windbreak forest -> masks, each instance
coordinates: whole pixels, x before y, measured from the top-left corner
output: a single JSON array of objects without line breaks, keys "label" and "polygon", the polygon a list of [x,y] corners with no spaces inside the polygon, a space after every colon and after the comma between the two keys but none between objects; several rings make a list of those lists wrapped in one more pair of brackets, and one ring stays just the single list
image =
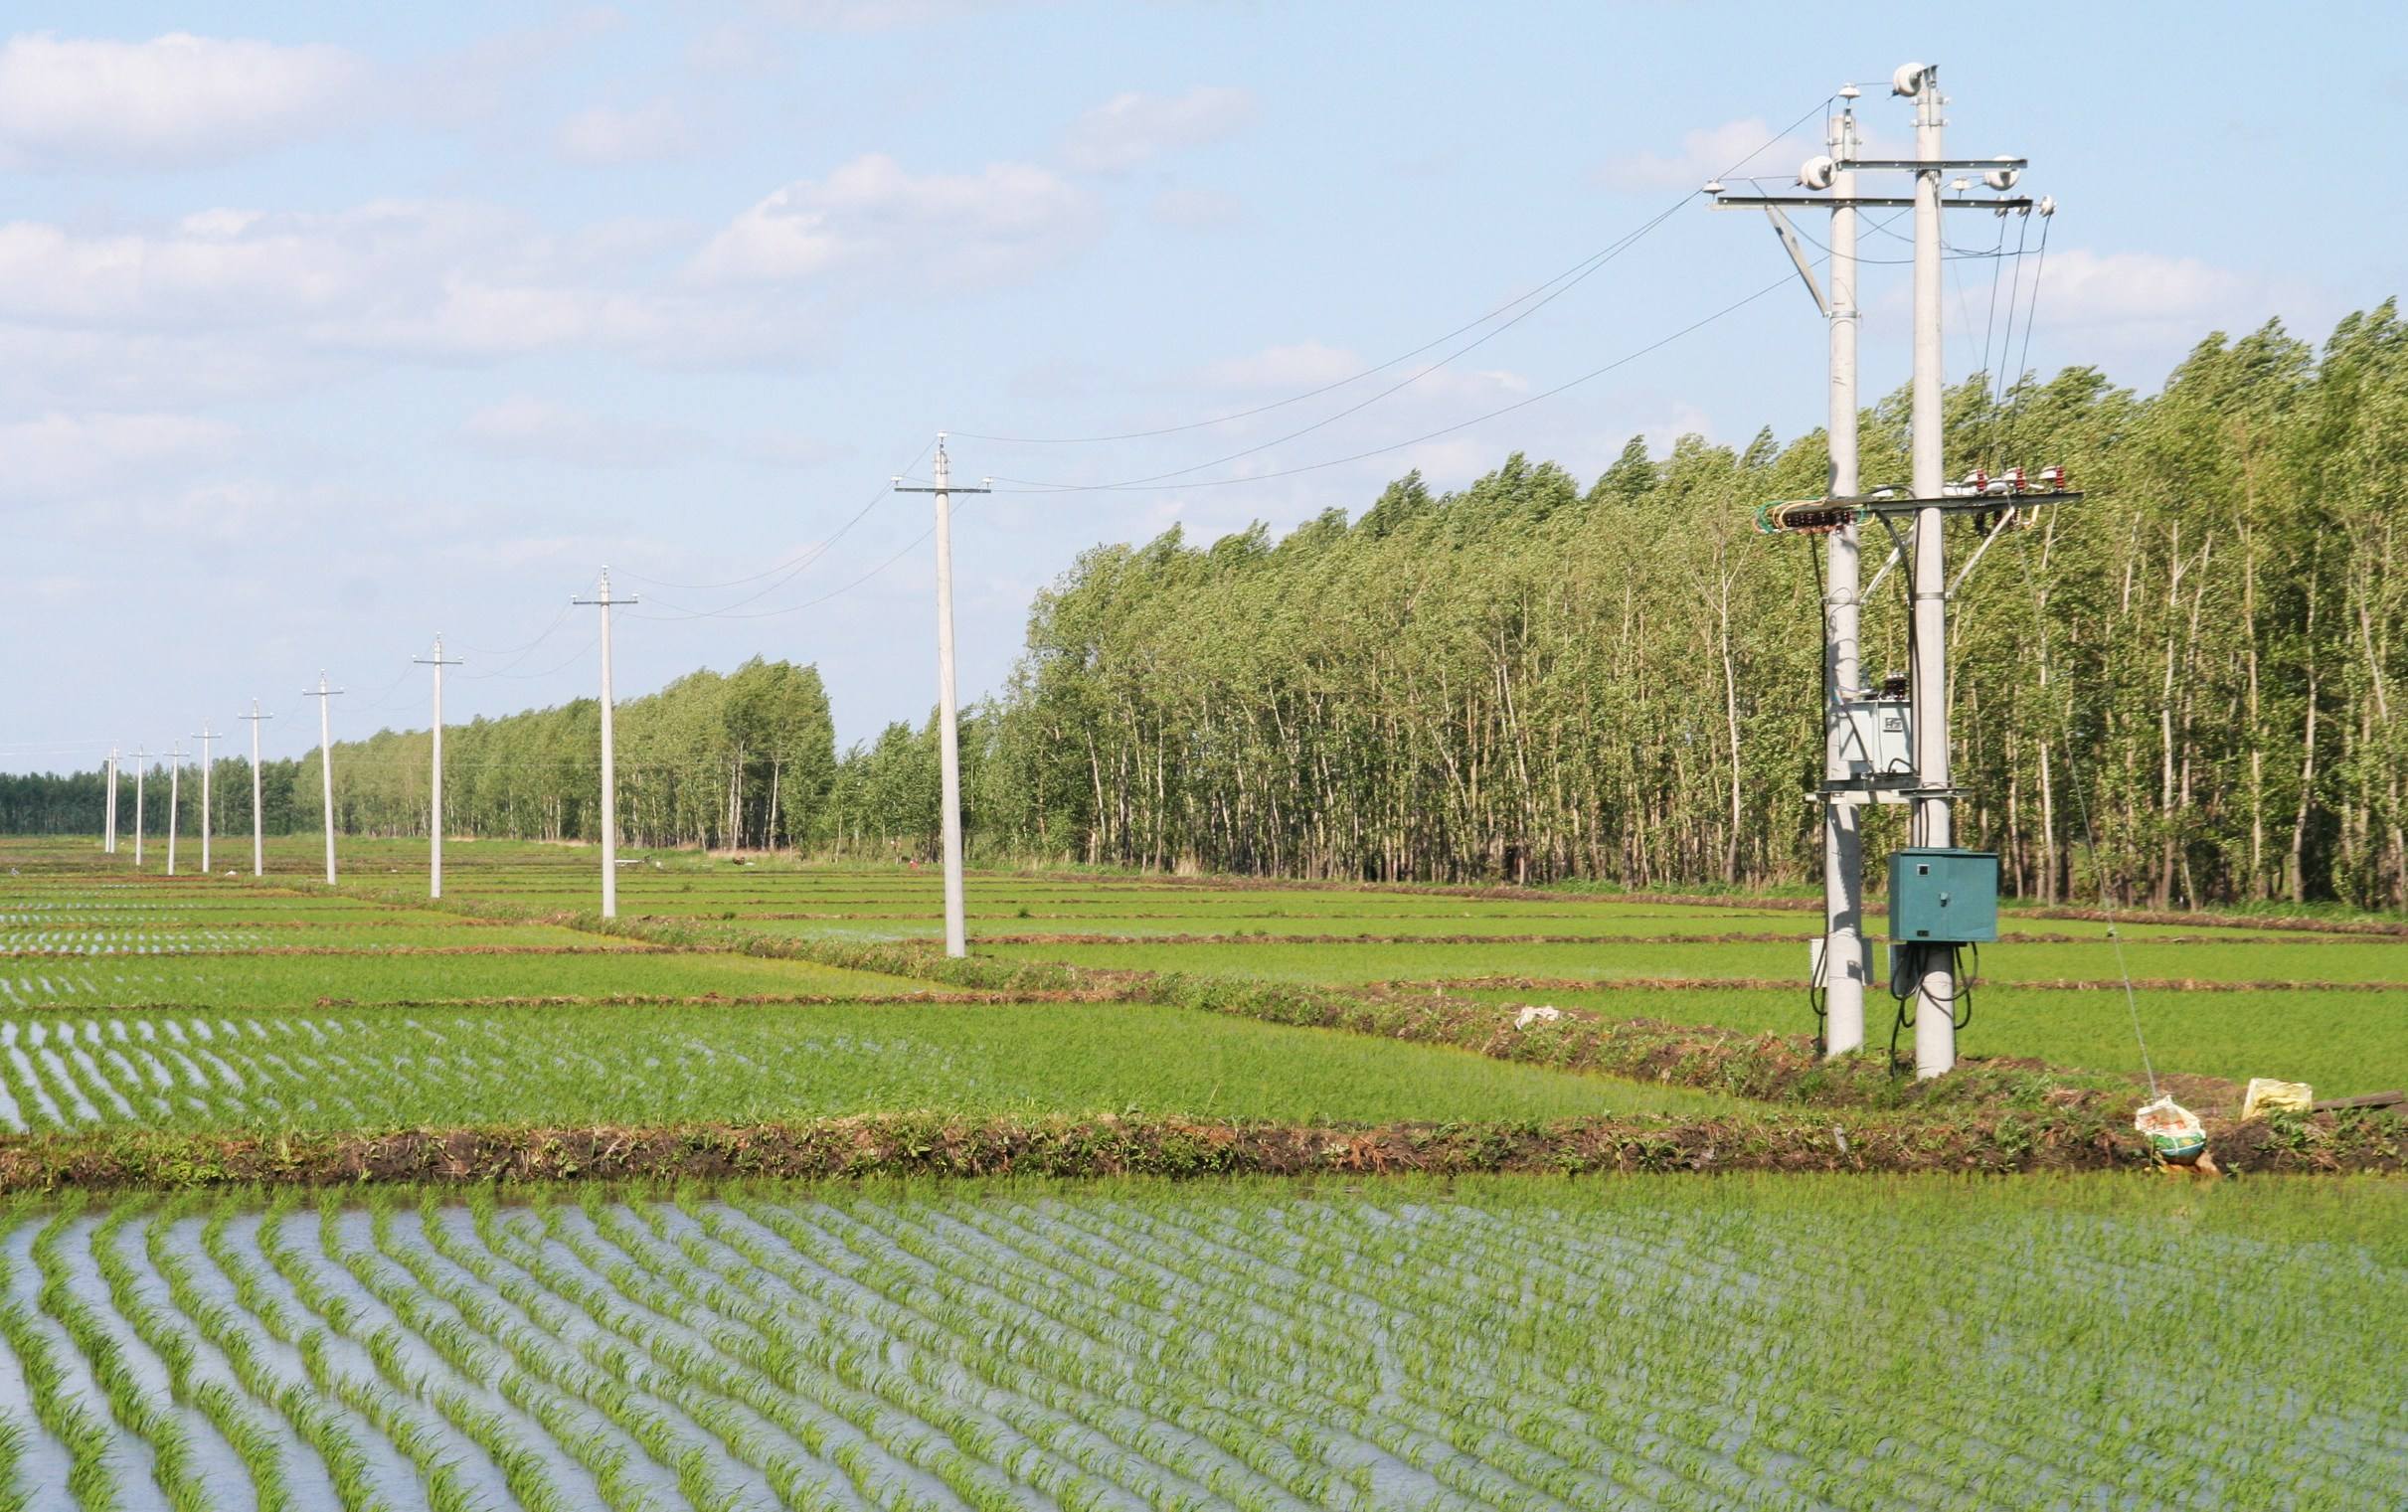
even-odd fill
[{"label": "windbreak forest", "polygon": [[[1754,534],[1755,505],[1823,491],[1827,451],[1819,431],[1783,447],[1767,432],[1739,451],[1686,437],[1658,459],[1635,440],[1594,485],[1518,456],[1462,492],[1440,497],[1407,476],[1352,522],[1334,511],[1275,542],[1261,529],[1197,547],[1174,532],[1143,546],[1096,548],[1037,601],[1018,677],[984,722],[972,819],[990,845],[1129,865],[1375,879],[1765,885],[1810,878],[1817,850],[1806,792],[1819,772],[1817,544]],[[2322,352],[2275,329],[2200,344],[2153,399],[2074,368],[2000,406],[1978,380],[1951,395],[1951,469],[2064,463],[2089,497],[2000,540],[1952,605],[1961,838],[1999,850],[2011,889],[2043,900],[2090,892],[2085,810],[2111,887],[2132,903],[2336,898],[2360,905],[2408,905],[2408,331],[2389,304],[2341,323]],[[1866,599],[1866,673],[1906,669],[1903,574],[1893,571]],[[1868,487],[1907,477],[1904,392],[1864,416],[1860,454]],[[1903,821],[1890,809],[1872,826],[1871,849],[1895,843]],[[1889,543],[1867,527],[1868,584]],[[1950,551],[1962,563],[1976,539],[1960,524]]]},{"label": "windbreak forest", "polygon": [[[1755,533],[1756,506],[1823,491],[1827,448],[1819,430],[1782,445],[1767,431],[1739,450],[1687,436],[1658,456],[1635,438],[1593,484],[1519,454],[1461,492],[1438,494],[1408,474],[1354,517],[1335,509],[1276,540],[1262,527],[1203,546],[1179,535],[1089,551],[1032,605],[1026,651],[1008,686],[963,716],[965,824],[983,858],[1375,880],[1761,887],[1810,880],[1817,856],[1809,789],[1819,771],[1819,542]],[[2008,889],[2043,901],[2096,893],[2158,906],[2279,900],[2408,908],[2408,328],[2391,303],[2343,321],[2320,350],[2272,325],[2237,341],[2210,337],[2148,398],[2081,367],[2000,397],[1978,378],[1950,395],[1950,470],[2063,463],[2088,498],[2002,536],[1952,603],[1960,840],[2000,851]],[[621,822],[631,845],[796,846],[851,855],[933,854],[939,807],[936,727],[897,725],[839,757],[816,671],[758,659],[726,677],[703,671],[621,707]],[[453,833],[580,840],[596,833],[597,708],[585,701],[448,731],[447,805]],[[423,833],[428,820],[426,733],[391,733],[336,747],[339,821],[353,833]],[[0,824],[12,830],[96,829],[100,784],[86,775],[0,779]],[[1868,591],[1862,656],[1868,677],[1906,668],[1903,572]],[[1863,415],[1859,446],[1868,487],[1907,477],[1904,391]],[[315,756],[268,769],[268,827],[316,823]],[[216,798],[227,831],[249,826],[247,767],[223,763]],[[1868,863],[1901,837],[1900,810],[1883,809],[1868,828]],[[1868,585],[1890,543],[1866,528]],[[1978,539],[1960,522],[1949,550],[1962,564]]]}]

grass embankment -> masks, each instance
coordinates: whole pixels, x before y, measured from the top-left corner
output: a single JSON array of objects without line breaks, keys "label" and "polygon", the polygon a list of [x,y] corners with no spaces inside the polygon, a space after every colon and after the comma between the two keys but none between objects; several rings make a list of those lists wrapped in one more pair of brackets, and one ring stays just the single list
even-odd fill
[{"label": "grass embankment", "polygon": [[[919,943],[813,939],[711,924],[602,918],[585,914],[552,918],[571,925],[691,949],[715,949],[898,975],[916,975],[974,990],[1070,992],[1232,1014],[1290,1026],[1336,1029],[1385,1040],[1449,1046],[1491,1058],[1714,1092],[1774,1106],[1726,1123],[1700,1123],[1681,1137],[1693,1150],[1738,1148],[1751,1125],[1762,1127],[1765,1164],[1776,1168],[1929,1169],[1937,1165],[2002,1170],[2145,1164],[2147,1152],[2128,1122],[2139,1094],[2129,1077],[2062,1070],[2032,1060],[1969,1060],[1953,1076],[1930,1083],[1901,1079],[1873,1056],[1825,1063],[1806,1036],[1755,1035],[1571,1011],[1558,1021],[1518,1030],[1502,1008],[1435,994],[1384,994],[1179,972],[1098,972],[1060,964],[986,957],[950,959]],[[2233,1169],[2399,1169],[2405,1128],[2392,1113],[2343,1113],[2237,1122],[2238,1087],[2196,1077],[2169,1084],[2209,1118],[2210,1132]],[[1960,1153],[1937,1160],[1902,1152],[1880,1164],[1849,1160],[1834,1140],[1830,1159],[1817,1153],[1830,1125],[1779,1110],[1783,1104],[1896,1117],[1902,1130],[1923,1129],[1937,1148],[1958,1140]],[[445,905],[489,917],[517,917],[520,907],[482,899]],[[1578,1135],[1568,1135],[1557,1159],[1567,1168],[1590,1168]],[[1655,1130],[1592,1130],[1589,1139],[1645,1141]],[[1712,1169],[1716,1162],[1672,1162],[1671,1168]],[[1597,1168],[1627,1168],[1619,1154]]]},{"label": "grass embankment", "polygon": [[[376,935],[380,910],[419,934],[634,947],[624,953],[276,956],[242,940],[222,954],[134,962],[129,999],[207,1006],[236,1040],[304,1034],[312,1013],[370,1028],[344,1069],[254,1056],[187,1089],[114,1051],[103,998],[67,994],[27,1020],[0,1073],[23,1125],[74,1134],[73,1160],[101,1160],[112,1127],[189,1136],[124,1154],[144,1167],[237,1177],[209,1152],[214,1135],[291,1127],[335,1140],[295,1169],[374,1175],[384,1147],[433,1149],[465,1126],[481,1172],[540,1170],[523,1151],[545,1141],[669,1159],[683,1141],[726,1152],[751,1128],[800,1174],[883,1118],[947,1129],[936,1169],[1050,1166],[1069,1129],[1111,1127],[1136,1170],[1189,1170],[1199,1138],[1232,1169],[1299,1170],[1315,1148],[1400,1169],[2033,1168],[2137,1161],[2131,1079],[1973,1056],[1962,1073],[1932,1085],[1892,1077],[1877,1057],[1826,1067],[1804,1036],[1764,1032],[1800,1017],[1798,996],[1719,986],[1653,990],[1470,977],[1408,985],[1350,980],[1349,953],[1462,952],[1448,967],[1531,956],[1520,903],[1422,895],[1334,894],[1318,901],[1368,924],[1383,910],[1447,930],[1471,917],[1474,941],[1172,945],[1167,962],[1234,967],[1294,955],[1323,980],[1283,980],[1240,969],[1111,970],[993,954],[951,962],[921,941],[805,934],[792,915],[834,914],[855,923],[904,912],[934,878],[674,873],[625,878],[621,902],[656,915],[608,922],[542,903],[563,895],[558,878],[498,867],[468,876],[441,905],[386,881],[329,895],[309,883],[197,881],[51,891],[39,941],[73,943],[76,926],[122,909],[173,915],[194,904],[274,924],[286,907],[350,936]],[[2228,1163],[2258,1170],[2397,1166],[2397,1127],[2381,1115],[2216,1130]],[[1796,941],[1682,939],[1695,917],[1622,901],[1583,907],[1582,959],[1796,952]],[[982,879],[973,890],[989,913],[1109,906],[1119,919],[1264,898],[1264,891],[1117,883],[1121,898],[1084,899],[1085,879]],[[2187,938],[2137,942],[2213,966],[2280,953],[2399,951],[2390,941],[2235,933],[2212,948]],[[1510,1008],[1557,986],[1563,1019],[1515,1030]],[[2237,1089],[2192,1078],[2175,1085],[2203,1112],[2237,1103]],[[2390,1027],[2364,1013],[2352,1019],[2376,1068]],[[2014,951],[2106,947],[2077,927]],[[903,1170],[922,1156],[873,1134],[867,1147]],[[1683,1027],[1638,1015],[1738,1020],[1743,1028]],[[2125,1059],[2091,1023],[2100,1065]],[[314,930],[259,927],[254,938],[313,937]],[[2035,1038],[2017,1004],[2015,1042]]]},{"label": "grass embankment", "polygon": [[[978,1119],[939,1113],[882,1114],[801,1122],[459,1126],[252,1134],[127,1131],[0,1139],[0,1191],[247,1185],[340,1186],[410,1182],[464,1183],[752,1177],[812,1180],[912,1177],[1108,1176],[1598,1174],[1774,1172],[2013,1174],[2046,1171],[2146,1170],[2150,1156],[2128,1127],[2069,1108],[2037,1111],[1970,1109],[1939,1117],[1903,1113],[1761,1111],[1705,1120],[1667,1117],[1328,1125],[1137,1115]],[[2408,1170],[2408,1141],[2397,1118],[2356,1112],[2314,1116],[2278,1115],[2214,1129],[2218,1159],[2231,1174],[2333,1174]]]}]

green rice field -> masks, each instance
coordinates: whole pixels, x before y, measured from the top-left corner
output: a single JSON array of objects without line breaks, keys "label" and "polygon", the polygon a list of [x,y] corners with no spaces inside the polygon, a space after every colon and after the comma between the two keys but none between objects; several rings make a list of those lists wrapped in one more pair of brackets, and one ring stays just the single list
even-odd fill
[{"label": "green rice field", "polygon": [[[760,1181],[25,1190],[0,1199],[0,1508],[494,1508],[1268,1509],[2394,1508],[2408,1476],[2408,1367],[2391,1341],[2408,1309],[2408,1180],[2251,1175],[2213,1187],[2145,1174],[1338,1177],[812,1183]],[[0,840],[0,1153],[109,1140],[789,1124],[893,1113],[960,1120],[1169,1116],[1215,1124],[1528,1128],[1570,1117],[1736,1131],[1777,1107],[1732,1095],[1142,999],[1126,972],[1357,993],[1438,994],[1508,1024],[1526,1005],[1800,1036],[1812,1030],[1802,981],[1817,915],[1772,900],[1672,903],[1568,892],[1510,896],[1056,874],[972,876],[973,952],[1091,990],[968,990],[937,968],[934,873],[636,855],[619,880],[623,931],[602,930],[590,848],[454,842],[441,905],[425,900],[424,842],[347,841],[339,888],[313,886],[315,843],[277,841],[268,878],[163,876],[73,843]],[[2121,924],[2143,1024],[2159,1071],[2307,1079],[2324,1095],[2408,1083],[2408,936],[2383,920],[2262,918]],[[1965,1050],[2125,1077],[2140,1067],[2107,924],[2023,912],[1985,956]]]},{"label": "green rice field", "polygon": [[[1247,886],[1129,877],[973,875],[968,886],[970,935],[989,956],[1117,970],[1168,971],[1339,987],[1407,982],[1505,1007],[1538,1004],[1754,1031],[1812,1032],[1804,986],[1818,916],[1810,908],[1672,904],[1566,892],[1511,899],[1402,890]],[[2143,1064],[2120,978],[2130,969],[2143,1034],[2157,1070],[2241,1080],[2259,1076],[2307,1082],[2327,1093],[2352,1095],[2408,1083],[2408,929],[2398,922],[2269,918],[2192,924],[2133,923],[2107,923],[2008,911],[2002,941],[1981,951],[1974,1020],[1959,1039],[1964,1054],[2025,1056],[2082,1069],[2138,1074]],[[929,869],[785,869],[673,856],[620,877],[621,915],[833,941],[935,939],[941,932],[941,882]],[[491,862],[446,858],[453,894],[542,910],[591,910],[599,893],[592,854],[579,848],[493,846]],[[1877,992],[1866,1008],[1872,1041],[1885,1044],[1893,1005]],[[374,866],[413,866],[415,847],[397,845]]]},{"label": "green rice field", "polygon": [[[2401,1185],[2267,1185],[2217,1203],[2101,1178],[1975,1190],[1946,1179],[1737,1178],[1694,1184],[1521,1182],[1319,1191],[1283,1184],[819,1193],[738,1188],[643,1195],[244,1197],[18,1204],[0,1220],[2,1461],[19,1494],[127,1506],[1188,1508],[2385,1507],[2408,1471],[2408,1364],[2368,1344],[2364,1321],[2408,1309]],[[1882,1265],[1946,1235],[1954,1263]]]}]

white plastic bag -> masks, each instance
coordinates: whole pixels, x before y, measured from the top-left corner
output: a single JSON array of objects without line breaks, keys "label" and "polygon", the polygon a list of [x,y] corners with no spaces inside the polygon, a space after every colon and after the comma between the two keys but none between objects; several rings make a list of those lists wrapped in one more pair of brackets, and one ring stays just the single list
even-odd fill
[{"label": "white plastic bag", "polygon": [[2157,1159],[2165,1164],[2188,1165],[2200,1160],[2207,1143],[2202,1124],[2195,1114],[2175,1103],[2168,1094],[2140,1108],[2135,1118],[2135,1127],[2148,1138]]},{"label": "white plastic bag", "polygon": [[1552,1023],[1562,1018],[1561,1011],[1551,1005],[1523,1006],[1517,1013],[1514,1023],[1516,1030],[1525,1030],[1535,1023]]}]

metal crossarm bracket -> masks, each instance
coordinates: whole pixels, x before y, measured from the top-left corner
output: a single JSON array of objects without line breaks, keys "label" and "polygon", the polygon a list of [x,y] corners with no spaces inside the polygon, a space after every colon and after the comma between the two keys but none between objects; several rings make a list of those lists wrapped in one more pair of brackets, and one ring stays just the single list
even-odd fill
[{"label": "metal crossarm bracket", "polygon": [[1913,515],[1929,507],[1946,513],[1979,513],[2007,506],[2026,507],[2078,502],[2085,496],[2079,491],[2052,491],[2048,492],[1952,494],[1934,498],[1872,496],[1831,502],[1852,506],[1863,515]]},{"label": "metal crossarm bracket", "polygon": [[[1917,202],[1911,197],[1838,197],[1824,195],[1753,196],[1727,193],[1714,198],[1714,208],[1751,209],[1771,207],[1828,209],[1839,207],[1859,208],[1912,209]],[[2029,211],[2038,203],[2027,197],[2001,197],[1992,199],[1944,198],[1939,201],[1941,208],[2003,211]]]}]

